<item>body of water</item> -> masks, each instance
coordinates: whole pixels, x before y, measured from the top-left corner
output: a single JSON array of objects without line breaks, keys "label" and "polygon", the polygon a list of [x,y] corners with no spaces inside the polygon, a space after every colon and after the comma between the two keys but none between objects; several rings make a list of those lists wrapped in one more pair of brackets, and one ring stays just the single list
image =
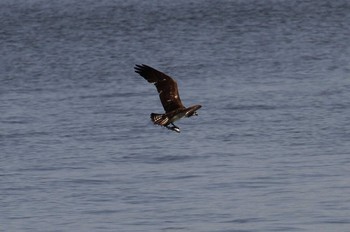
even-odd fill
[{"label": "body of water", "polygon": [[[9,232],[16,231],[96,231],[143,232],[147,231],[234,232],[293,231],[344,232],[350,229],[350,3],[346,0],[290,0],[172,1],[108,0],[96,1],[0,0],[0,231]],[[180,134],[152,125],[148,114],[163,112],[155,87],[133,72],[134,64],[147,64],[169,74],[177,80],[182,101],[186,106],[202,104],[199,115],[176,123],[181,129]]]}]

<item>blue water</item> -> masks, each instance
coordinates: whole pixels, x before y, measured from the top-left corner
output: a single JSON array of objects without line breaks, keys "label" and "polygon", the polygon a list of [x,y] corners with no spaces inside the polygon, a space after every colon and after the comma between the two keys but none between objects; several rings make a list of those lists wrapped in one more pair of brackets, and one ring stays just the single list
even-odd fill
[{"label": "blue water", "polygon": [[[207,1],[184,0],[172,1],[108,0],[96,1],[0,0],[0,231],[95,231],[141,232],[150,231],[233,232],[288,231],[347,232],[350,227],[350,13],[350,2],[346,0],[263,0]],[[167,73],[177,80],[182,101],[186,106],[201,104],[199,116],[179,121],[180,134],[152,125],[148,114],[163,112],[155,88],[133,71],[133,65],[145,63]]]}]

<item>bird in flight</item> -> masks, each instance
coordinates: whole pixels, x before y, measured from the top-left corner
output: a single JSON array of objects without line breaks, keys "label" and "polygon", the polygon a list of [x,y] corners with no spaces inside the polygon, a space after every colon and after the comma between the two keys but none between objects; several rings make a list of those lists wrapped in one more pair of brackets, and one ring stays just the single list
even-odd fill
[{"label": "bird in flight", "polygon": [[153,123],[157,125],[163,126],[173,131],[180,133],[180,128],[175,125],[174,122],[182,118],[186,117],[190,117],[194,115],[198,115],[196,111],[201,108],[201,105],[197,105],[191,106],[187,108],[181,102],[176,81],[169,76],[149,66],[143,64],[141,65],[136,65],[134,68],[136,73],[140,75],[150,83],[153,83],[156,87],[159,94],[160,100],[166,113],[162,114],[156,113],[151,113],[150,117]]}]

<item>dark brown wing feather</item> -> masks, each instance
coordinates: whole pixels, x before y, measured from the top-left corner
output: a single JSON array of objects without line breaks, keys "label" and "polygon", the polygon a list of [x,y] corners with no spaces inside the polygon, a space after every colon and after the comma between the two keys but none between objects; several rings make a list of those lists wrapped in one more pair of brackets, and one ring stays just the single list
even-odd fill
[{"label": "dark brown wing feather", "polygon": [[182,103],[180,99],[177,84],[175,80],[163,73],[149,66],[143,64],[141,65],[135,65],[135,72],[139,74],[150,83],[154,83],[158,91],[161,102],[166,113],[167,113],[180,108],[185,108]]}]

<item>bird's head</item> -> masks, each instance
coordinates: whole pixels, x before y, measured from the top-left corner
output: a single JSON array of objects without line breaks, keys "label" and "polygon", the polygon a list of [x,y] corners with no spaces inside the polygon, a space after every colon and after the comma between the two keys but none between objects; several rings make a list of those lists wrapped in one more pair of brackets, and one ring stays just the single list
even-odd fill
[{"label": "bird's head", "polygon": [[189,107],[189,109],[193,109],[192,110],[188,112],[187,117],[196,116],[198,116],[198,114],[196,110],[197,110],[202,107],[200,106],[202,105],[197,105]]}]

